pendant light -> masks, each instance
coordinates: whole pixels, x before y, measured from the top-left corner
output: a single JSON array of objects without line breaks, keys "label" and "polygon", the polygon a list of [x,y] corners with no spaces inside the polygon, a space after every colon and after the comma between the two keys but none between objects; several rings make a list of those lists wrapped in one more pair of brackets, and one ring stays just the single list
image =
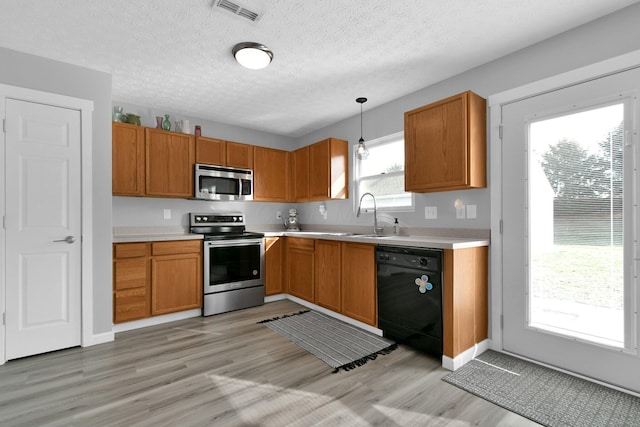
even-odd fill
[{"label": "pendant light", "polygon": [[356,157],[360,160],[365,160],[369,155],[369,151],[364,144],[364,140],[362,136],[362,108],[363,108],[362,104],[367,101],[367,98],[361,97],[356,99],[356,102],[361,105],[361,130],[361,134],[356,151]]}]

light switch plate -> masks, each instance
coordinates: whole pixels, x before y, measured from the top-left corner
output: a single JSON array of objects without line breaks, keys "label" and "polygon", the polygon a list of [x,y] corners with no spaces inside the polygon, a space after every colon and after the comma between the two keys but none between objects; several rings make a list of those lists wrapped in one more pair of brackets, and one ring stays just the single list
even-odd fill
[{"label": "light switch plate", "polygon": [[277,211],[276,214],[276,219],[280,219],[282,218],[281,213],[281,211]]},{"label": "light switch plate", "polygon": [[477,206],[475,205],[466,205],[467,211],[466,213],[468,219],[476,219],[477,217]]},{"label": "light switch plate", "polygon": [[456,210],[456,219],[465,219],[465,207],[463,206],[459,208],[455,208]]},{"label": "light switch plate", "polygon": [[163,212],[163,216],[165,220],[167,219],[171,219],[171,209],[164,209]]},{"label": "light switch plate", "polygon": [[437,207],[435,206],[426,206],[425,209],[425,219],[437,219]]}]

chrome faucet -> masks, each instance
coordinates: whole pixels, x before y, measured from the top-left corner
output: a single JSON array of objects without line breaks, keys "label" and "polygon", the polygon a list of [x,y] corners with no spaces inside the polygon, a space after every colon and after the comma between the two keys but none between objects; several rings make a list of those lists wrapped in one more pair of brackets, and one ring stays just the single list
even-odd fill
[{"label": "chrome faucet", "polygon": [[378,227],[377,220],[377,207],[375,197],[372,193],[368,192],[366,192],[361,196],[356,214],[356,218],[360,216],[361,208],[362,201],[364,197],[368,195],[372,197],[374,206],[373,210],[374,222],[374,231],[376,235],[378,235],[382,233],[383,229],[383,227]]}]

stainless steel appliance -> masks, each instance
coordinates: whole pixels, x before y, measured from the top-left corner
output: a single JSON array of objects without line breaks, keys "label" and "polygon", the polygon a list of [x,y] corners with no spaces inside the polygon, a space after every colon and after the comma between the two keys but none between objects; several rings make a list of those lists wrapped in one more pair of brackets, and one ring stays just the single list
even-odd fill
[{"label": "stainless steel appliance", "polygon": [[439,355],[443,354],[442,291],[442,251],[437,249],[429,249],[405,247],[378,246],[376,250],[378,301],[378,326],[385,336],[426,352]]},{"label": "stainless steel appliance", "polygon": [[190,233],[204,234],[203,309],[203,316],[207,316],[254,306],[262,305],[264,301],[264,234],[246,231],[245,221],[243,213],[190,213]]},{"label": "stainless steel appliance", "polygon": [[195,198],[207,200],[253,200],[253,172],[252,170],[200,164],[195,164]]},{"label": "stainless steel appliance", "polygon": [[297,210],[295,209],[290,209],[289,211],[289,215],[290,216],[285,219],[283,217],[283,223],[287,231],[300,231],[300,222],[297,216]]}]

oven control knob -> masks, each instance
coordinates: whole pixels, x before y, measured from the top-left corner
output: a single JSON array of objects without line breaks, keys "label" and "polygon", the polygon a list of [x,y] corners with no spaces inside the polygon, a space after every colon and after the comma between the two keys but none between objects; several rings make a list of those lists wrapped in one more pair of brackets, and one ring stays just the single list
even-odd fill
[{"label": "oven control knob", "polygon": [[422,266],[427,266],[428,262],[427,258],[420,258],[419,260],[419,264]]}]

